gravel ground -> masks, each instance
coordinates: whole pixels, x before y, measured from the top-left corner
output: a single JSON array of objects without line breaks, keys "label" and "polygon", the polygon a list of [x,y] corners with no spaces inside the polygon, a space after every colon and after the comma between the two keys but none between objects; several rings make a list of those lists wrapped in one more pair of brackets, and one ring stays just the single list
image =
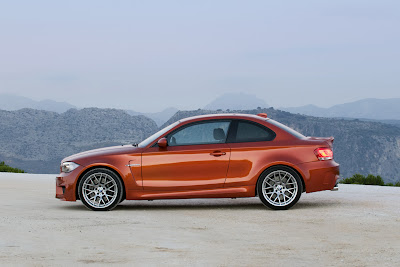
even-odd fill
[{"label": "gravel ground", "polygon": [[106,265],[110,264],[136,266],[182,265],[199,266],[251,266],[258,265],[281,266],[285,265],[306,266],[400,266],[400,188],[353,185],[339,185],[339,192],[328,191],[302,195],[298,204],[288,211],[275,211],[265,208],[257,198],[235,199],[134,201],[125,201],[112,212],[91,212],[79,202],[63,202],[55,199],[55,175],[41,175],[0,173],[0,199],[1,203],[0,230],[0,265],[52,266],[57,265]]}]

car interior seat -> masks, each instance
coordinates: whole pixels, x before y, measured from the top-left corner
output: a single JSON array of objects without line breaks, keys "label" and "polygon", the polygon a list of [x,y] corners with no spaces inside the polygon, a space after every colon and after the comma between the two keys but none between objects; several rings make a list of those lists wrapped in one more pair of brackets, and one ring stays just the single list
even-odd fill
[{"label": "car interior seat", "polygon": [[220,142],[224,142],[226,138],[226,136],[224,130],[221,128],[217,128],[213,130],[213,135],[214,139],[219,141]]},{"label": "car interior seat", "polygon": [[177,138],[173,137],[171,138],[169,143],[171,144],[169,145],[176,145],[177,143],[176,144],[176,139]]}]

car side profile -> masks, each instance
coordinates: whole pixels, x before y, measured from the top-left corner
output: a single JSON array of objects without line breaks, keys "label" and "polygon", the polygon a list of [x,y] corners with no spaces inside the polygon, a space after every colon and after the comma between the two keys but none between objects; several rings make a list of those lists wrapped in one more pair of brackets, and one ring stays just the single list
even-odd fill
[{"label": "car side profile", "polygon": [[219,114],[199,116],[183,119],[168,126],[136,145],[127,145],[91,150],[67,157],[61,163],[61,173],[56,179],[56,198],[68,201],[80,200],[87,208],[98,211],[114,209],[122,200],[145,200],[199,198],[233,198],[258,196],[264,205],[275,210],[288,209],[297,203],[303,191],[308,193],[325,190],[337,190],[337,181],[339,177],[339,165],[334,161],[332,149],[333,137],[323,138],[307,137],[261,113],[257,115],[239,114]]}]

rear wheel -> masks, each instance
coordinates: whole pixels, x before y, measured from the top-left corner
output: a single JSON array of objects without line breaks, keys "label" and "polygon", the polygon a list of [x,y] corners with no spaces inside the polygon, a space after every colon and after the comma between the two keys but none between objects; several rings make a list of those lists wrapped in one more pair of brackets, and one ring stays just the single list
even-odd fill
[{"label": "rear wheel", "polygon": [[300,198],[302,191],[303,191],[301,179],[297,173],[289,167],[283,166],[276,166],[268,169],[260,176],[259,181],[257,185],[257,189],[258,195],[263,204],[271,209],[280,210],[288,209],[297,203]]},{"label": "rear wheel", "polygon": [[122,183],[119,177],[112,171],[108,169],[102,168],[97,168],[90,171],[83,176],[79,184],[78,190],[79,196],[84,205],[90,209],[97,211],[102,211],[111,210],[117,206],[121,201],[123,193],[123,188]]}]

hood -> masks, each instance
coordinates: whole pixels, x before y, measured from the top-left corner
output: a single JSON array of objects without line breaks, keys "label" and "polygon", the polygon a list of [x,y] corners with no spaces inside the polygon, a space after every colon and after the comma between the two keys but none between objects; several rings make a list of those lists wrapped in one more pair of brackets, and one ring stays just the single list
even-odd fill
[{"label": "hood", "polygon": [[122,145],[120,146],[115,146],[102,148],[86,151],[76,154],[67,157],[62,160],[62,162],[71,161],[75,162],[79,164],[79,161],[82,159],[95,156],[107,156],[112,155],[127,154],[140,152],[143,148],[139,148],[132,145]]}]

